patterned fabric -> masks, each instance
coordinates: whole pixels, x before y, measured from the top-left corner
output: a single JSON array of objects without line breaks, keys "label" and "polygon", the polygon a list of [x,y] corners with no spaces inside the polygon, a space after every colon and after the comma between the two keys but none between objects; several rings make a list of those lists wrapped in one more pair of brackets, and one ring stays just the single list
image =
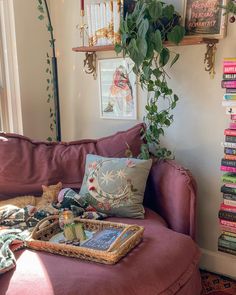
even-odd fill
[{"label": "patterned fabric", "polygon": [[235,295],[236,293],[236,282],[231,279],[221,275],[218,275],[201,270],[202,284],[202,295],[208,295],[206,294],[215,295]]},{"label": "patterned fabric", "polygon": [[[12,205],[8,205],[0,208],[0,274],[4,273],[15,267],[16,262],[15,257],[13,252],[19,249],[24,247],[24,240],[29,237],[31,232],[38,222],[44,218],[50,215],[52,213],[45,211],[48,207],[47,205],[44,210],[37,210],[37,208],[33,206],[29,205],[23,208],[19,208]],[[61,202],[54,206],[58,209],[68,208],[72,210],[75,216],[81,216],[82,218],[93,219],[103,219],[107,217],[106,214],[98,212],[84,201],[82,201],[81,197],[74,191],[70,189],[67,189],[62,191],[60,197]]]},{"label": "patterned fabric", "polygon": [[58,204],[54,205],[55,208],[60,209],[68,209],[72,211],[74,216],[76,217],[80,216],[82,218],[86,219],[90,219],[101,220],[107,217],[106,213],[99,212],[93,207],[89,204],[88,199],[84,196],[79,195],[76,191],[69,188],[64,188],[59,192],[58,199]]},{"label": "patterned fabric", "polygon": [[23,242],[26,238],[30,236],[30,232],[26,230],[27,231],[22,231],[19,229],[4,229],[0,230],[0,275],[6,272],[15,267],[16,263],[15,257],[13,251],[19,250],[20,249],[24,247],[24,242]]},{"label": "patterned fabric", "polygon": [[145,160],[121,158],[106,158],[95,155],[87,155],[86,161],[85,174],[82,186],[79,194],[83,197],[87,198],[88,203],[99,211],[107,214],[111,216],[138,218],[144,218],[143,198],[147,179],[152,164],[152,160]]}]

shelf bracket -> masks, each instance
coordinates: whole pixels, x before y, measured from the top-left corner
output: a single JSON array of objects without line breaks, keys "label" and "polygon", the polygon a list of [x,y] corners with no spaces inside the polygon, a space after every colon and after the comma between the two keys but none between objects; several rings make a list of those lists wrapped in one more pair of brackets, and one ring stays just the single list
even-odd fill
[{"label": "shelf bracket", "polygon": [[96,80],[97,76],[97,68],[96,63],[97,65],[97,59],[96,52],[86,52],[85,54],[84,65],[84,69],[85,73],[89,74],[93,74],[94,79]]},{"label": "shelf bracket", "polygon": [[205,69],[205,71],[209,72],[211,79],[214,79],[215,73],[216,75],[215,68],[215,59],[217,47],[216,48],[216,43],[218,43],[218,40],[216,39],[204,39],[205,42],[207,47],[207,51],[206,51],[204,60],[204,64],[206,64]]}]

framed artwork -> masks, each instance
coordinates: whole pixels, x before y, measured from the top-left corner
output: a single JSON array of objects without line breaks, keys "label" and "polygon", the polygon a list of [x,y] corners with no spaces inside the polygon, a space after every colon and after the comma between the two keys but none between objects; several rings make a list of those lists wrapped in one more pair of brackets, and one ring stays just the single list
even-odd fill
[{"label": "framed artwork", "polygon": [[199,36],[211,38],[216,38],[218,39],[226,37],[227,19],[228,18],[224,15],[224,11],[218,5],[226,5],[227,0],[186,0],[185,26],[187,36]]},{"label": "framed artwork", "polygon": [[100,117],[106,119],[126,119],[133,120],[137,119],[137,91],[136,76],[132,70],[134,63],[128,58],[114,58],[110,59],[98,60],[99,72],[100,112]]}]

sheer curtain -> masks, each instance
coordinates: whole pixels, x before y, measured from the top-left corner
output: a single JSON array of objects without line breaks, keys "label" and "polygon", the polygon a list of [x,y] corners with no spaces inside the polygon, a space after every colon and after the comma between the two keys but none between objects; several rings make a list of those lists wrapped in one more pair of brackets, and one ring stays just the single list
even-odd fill
[{"label": "sheer curtain", "polygon": [[0,0],[0,128],[7,132],[12,132],[20,134],[23,134],[22,114],[21,107],[20,89],[16,43],[15,28],[15,22],[13,0]]}]

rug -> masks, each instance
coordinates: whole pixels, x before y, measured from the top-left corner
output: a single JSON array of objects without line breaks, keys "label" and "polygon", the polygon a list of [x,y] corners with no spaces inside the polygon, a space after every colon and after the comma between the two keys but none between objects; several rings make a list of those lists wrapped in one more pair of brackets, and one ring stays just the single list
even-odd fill
[{"label": "rug", "polygon": [[236,295],[236,281],[233,280],[224,276],[215,274],[205,271],[201,270],[202,286],[203,290],[202,291],[202,295],[208,295],[206,294],[215,295]]}]

